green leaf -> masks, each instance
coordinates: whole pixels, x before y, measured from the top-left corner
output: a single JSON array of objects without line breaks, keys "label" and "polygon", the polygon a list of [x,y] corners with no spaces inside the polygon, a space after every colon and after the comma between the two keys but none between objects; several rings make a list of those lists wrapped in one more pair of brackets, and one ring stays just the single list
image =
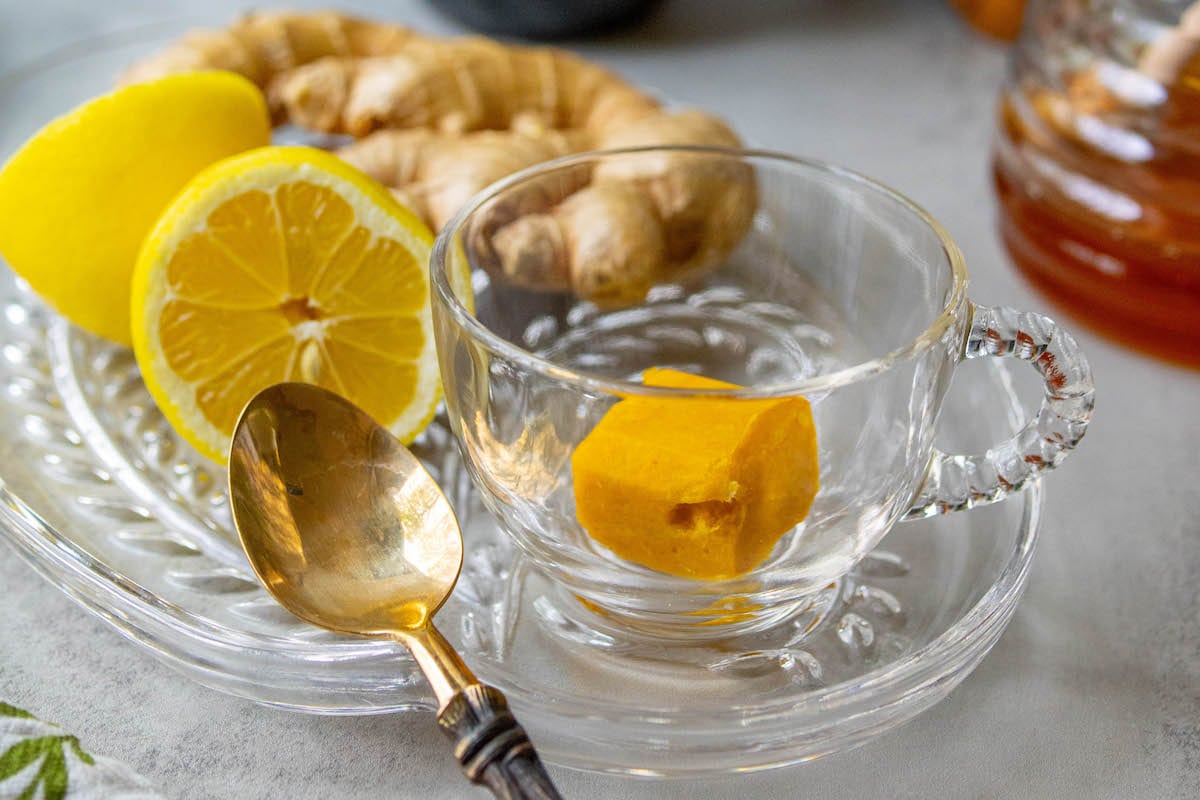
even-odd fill
[{"label": "green leaf", "polygon": [[[34,777],[18,797],[17,800],[32,800],[36,792],[37,788],[43,779],[43,773],[45,769],[45,760],[44,760]],[[26,740],[39,743],[41,752],[49,753],[51,747],[60,752],[60,746],[55,742],[51,745],[50,740],[54,737],[42,737],[44,738],[33,740]]]},{"label": "green leaf", "polygon": [[43,784],[43,794],[44,800],[64,800],[69,782],[67,766],[61,746],[50,752],[42,764],[39,774]]},{"label": "green leaf", "polygon": [[[0,755],[0,783],[18,774],[44,756],[35,776],[15,800],[32,800],[41,785],[43,800],[64,800],[69,786],[69,771],[64,748],[69,745],[82,763],[94,765],[94,758],[82,749],[77,737],[70,735],[52,735],[18,741]],[[35,719],[29,713],[4,703],[0,702],[0,716]]]},{"label": "green leaf", "polygon": [[16,800],[31,800],[36,794],[38,786],[42,787],[42,800],[64,800],[69,782],[68,770],[62,747],[63,740],[68,737],[51,736],[21,741],[14,745],[0,757],[0,762],[19,749],[18,756],[13,759],[14,764],[19,761],[21,765],[2,777],[10,777],[26,767],[41,755],[45,756],[36,774]]},{"label": "green leaf", "polygon": [[22,771],[41,756],[57,748],[57,737],[50,736],[19,741],[7,749],[0,757],[0,780],[5,780]]},{"label": "green leaf", "polygon": [[15,800],[32,800],[40,781],[36,776],[35,778]]},{"label": "green leaf", "polygon": [[92,755],[83,750],[77,736],[68,736],[64,737],[66,742],[69,743],[78,759],[82,762],[90,766],[94,766],[95,761]]},{"label": "green leaf", "polygon": [[30,719],[37,719],[31,714],[24,710],[0,701],[0,716]]}]

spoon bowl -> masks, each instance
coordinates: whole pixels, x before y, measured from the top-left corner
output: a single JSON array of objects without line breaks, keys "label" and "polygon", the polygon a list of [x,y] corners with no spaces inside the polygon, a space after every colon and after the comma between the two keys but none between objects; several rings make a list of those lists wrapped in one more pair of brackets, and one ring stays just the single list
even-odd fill
[{"label": "spoon bowl", "polygon": [[339,396],[308,384],[280,384],[266,390],[247,406],[235,434],[229,468],[235,523],[253,567],[275,598],[297,616],[313,624],[356,636],[391,637],[399,630],[417,630],[424,626],[452,592],[462,566],[462,534],[447,499],[416,457],[370,417]]},{"label": "spoon bowl", "polygon": [[285,608],[309,623],[347,635],[394,639],[408,648],[438,698],[438,725],[454,742],[455,753],[467,777],[503,798],[560,798],[523,729],[512,716],[501,691],[480,683],[431,621],[454,588],[464,559],[461,531],[448,501],[418,458],[356,405],[315,385],[284,382],[261,391],[244,408],[230,445],[229,484],[234,522],[251,565],[270,594]]}]

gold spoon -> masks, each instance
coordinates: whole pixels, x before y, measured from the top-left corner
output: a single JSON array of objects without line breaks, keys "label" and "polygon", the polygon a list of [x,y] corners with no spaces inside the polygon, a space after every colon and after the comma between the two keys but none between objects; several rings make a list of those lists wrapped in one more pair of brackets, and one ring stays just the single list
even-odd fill
[{"label": "gold spoon", "polygon": [[251,565],[267,589],[282,606],[305,621],[342,634],[397,640],[411,652],[438,700],[438,725],[451,740],[463,771],[473,782],[486,784],[498,798],[560,798],[522,727],[515,721],[500,690],[480,683],[431,621],[453,589],[462,565],[462,535],[449,503],[419,460],[361,409],[335,394],[310,384],[283,383],[261,391],[243,410],[231,443],[229,466],[230,496],[235,524]]}]

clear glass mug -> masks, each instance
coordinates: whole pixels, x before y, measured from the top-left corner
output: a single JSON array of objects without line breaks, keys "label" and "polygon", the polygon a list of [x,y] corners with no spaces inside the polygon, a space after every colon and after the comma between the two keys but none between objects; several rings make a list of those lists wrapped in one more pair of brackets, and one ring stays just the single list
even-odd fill
[{"label": "clear glass mug", "polygon": [[[1065,457],[1082,438],[1092,412],[1093,390],[1089,366],[1071,336],[1041,314],[975,305],[966,298],[967,274],[960,251],[934,219],[902,195],[849,171],[780,154],[700,148],[646,148],[571,156],[512,175],[475,197],[440,233],[432,253],[433,313],[449,418],[472,478],[490,512],[534,563],[570,597],[624,629],[663,638],[712,637],[764,627],[796,613],[855,565],[897,522],[998,501]],[[665,574],[622,560],[590,537],[575,518],[571,453],[620,397],[645,396],[746,398],[806,397],[811,405],[817,433],[820,487],[807,517],[783,537],[767,559],[743,576],[704,582]],[[583,186],[598,180],[616,181],[662,200],[665,187],[688,187],[717,196],[749,189],[752,216],[740,222],[718,203],[708,216],[692,214],[690,234],[738,229],[732,252],[709,254],[715,263],[654,286],[641,301],[593,303],[568,292],[531,290],[497,267],[494,246],[505,227],[528,213],[545,212]],[[942,453],[933,446],[939,410],[956,364],[979,356],[1007,356],[1029,361],[1045,381],[1041,411],[1015,436],[976,456]],[[703,391],[646,387],[637,378],[648,367],[675,367],[747,388]]]}]

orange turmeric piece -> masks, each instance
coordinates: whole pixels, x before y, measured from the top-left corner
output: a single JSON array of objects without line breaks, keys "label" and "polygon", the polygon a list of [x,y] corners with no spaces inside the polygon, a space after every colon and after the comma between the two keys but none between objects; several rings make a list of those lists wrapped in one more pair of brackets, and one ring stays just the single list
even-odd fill
[{"label": "orange turmeric piece", "polygon": [[[811,407],[804,397],[744,400],[724,397],[636,397],[620,400],[579,445],[572,456],[577,519],[590,536],[622,558],[662,572],[695,579],[722,579],[744,574],[765,560],[781,537],[806,517],[818,489],[817,441]],[[668,369],[647,369],[643,378],[645,385],[686,389],[737,389],[735,385]]]}]

